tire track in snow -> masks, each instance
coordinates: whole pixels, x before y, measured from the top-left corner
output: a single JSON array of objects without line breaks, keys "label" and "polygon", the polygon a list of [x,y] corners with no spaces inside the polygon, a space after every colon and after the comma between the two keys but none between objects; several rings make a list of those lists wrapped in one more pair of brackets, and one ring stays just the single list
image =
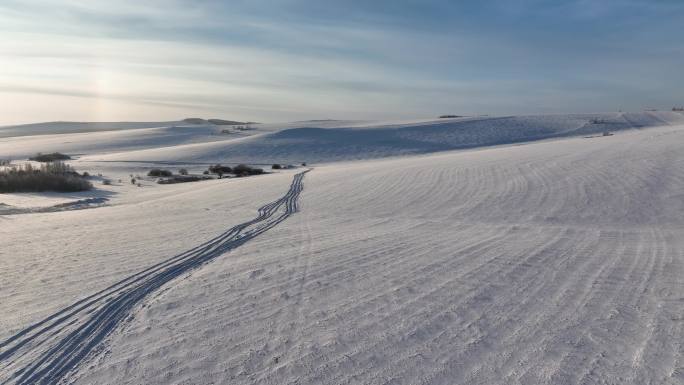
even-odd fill
[{"label": "tire track in snow", "polygon": [[52,384],[62,380],[91,354],[103,348],[103,343],[111,333],[131,318],[133,309],[149,295],[176,278],[209,262],[215,258],[245,243],[275,226],[297,211],[299,195],[303,189],[302,181],[308,170],[295,175],[293,182],[284,196],[259,208],[257,217],[233,227],[222,234],[196,247],[128,277],[90,296],[83,299],[20,331],[0,344],[0,383],[5,384]]}]

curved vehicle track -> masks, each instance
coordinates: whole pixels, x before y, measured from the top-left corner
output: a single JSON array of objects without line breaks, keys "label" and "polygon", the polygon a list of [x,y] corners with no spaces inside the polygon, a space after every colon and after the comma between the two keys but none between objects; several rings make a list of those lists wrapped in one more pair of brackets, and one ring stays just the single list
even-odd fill
[{"label": "curved vehicle track", "polygon": [[103,343],[114,330],[130,319],[134,308],[149,295],[176,278],[205,264],[276,226],[297,211],[299,195],[303,189],[303,179],[309,170],[296,174],[290,188],[284,196],[259,208],[257,217],[251,220],[232,227],[224,233],[196,247],[128,277],[100,291],[77,302],[26,328],[0,343],[0,384],[52,384],[60,382],[92,353],[102,349]]}]

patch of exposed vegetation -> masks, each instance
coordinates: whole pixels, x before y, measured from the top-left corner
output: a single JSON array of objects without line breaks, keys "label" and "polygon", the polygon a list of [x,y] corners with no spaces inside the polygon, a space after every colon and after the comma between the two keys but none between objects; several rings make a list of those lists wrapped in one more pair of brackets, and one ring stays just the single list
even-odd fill
[{"label": "patch of exposed vegetation", "polygon": [[84,191],[92,189],[92,184],[79,174],[70,166],[58,161],[56,161],[36,167],[28,163],[21,166],[13,166],[0,171],[0,193],[27,192],[42,192],[46,191],[65,192],[71,192]]}]

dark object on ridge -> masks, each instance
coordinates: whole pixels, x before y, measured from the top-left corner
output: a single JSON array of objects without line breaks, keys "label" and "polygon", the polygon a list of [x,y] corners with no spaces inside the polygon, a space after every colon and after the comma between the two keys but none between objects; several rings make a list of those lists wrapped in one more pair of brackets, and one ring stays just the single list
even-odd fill
[{"label": "dark object on ridge", "polygon": [[244,164],[240,164],[233,169],[233,173],[237,175],[258,175],[263,174],[263,169],[259,168],[253,168]]},{"label": "dark object on ridge", "polygon": [[168,177],[172,176],[172,172],[168,170],[158,169],[153,169],[148,172],[148,176],[161,177]]},{"label": "dark object on ridge", "polygon": [[69,160],[72,158],[68,155],[57,152],[46,154],[38,153],[36,156],[29,158],[29,160],[41,162],[51,162],[65,160]]}]

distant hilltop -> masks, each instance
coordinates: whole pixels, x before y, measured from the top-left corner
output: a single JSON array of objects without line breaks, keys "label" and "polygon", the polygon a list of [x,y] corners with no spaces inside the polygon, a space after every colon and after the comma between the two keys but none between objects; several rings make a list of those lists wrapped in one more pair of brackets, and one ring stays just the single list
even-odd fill
[{"label": "distant hilltop", "polygon": [[214,119],[192,118],[186,118],[181,121],[186,123],[193,124],[208,124],[206,123],[217,125],[241,125],[252,124],[255,122],[244,122],[234,121],[219,119]]}]

